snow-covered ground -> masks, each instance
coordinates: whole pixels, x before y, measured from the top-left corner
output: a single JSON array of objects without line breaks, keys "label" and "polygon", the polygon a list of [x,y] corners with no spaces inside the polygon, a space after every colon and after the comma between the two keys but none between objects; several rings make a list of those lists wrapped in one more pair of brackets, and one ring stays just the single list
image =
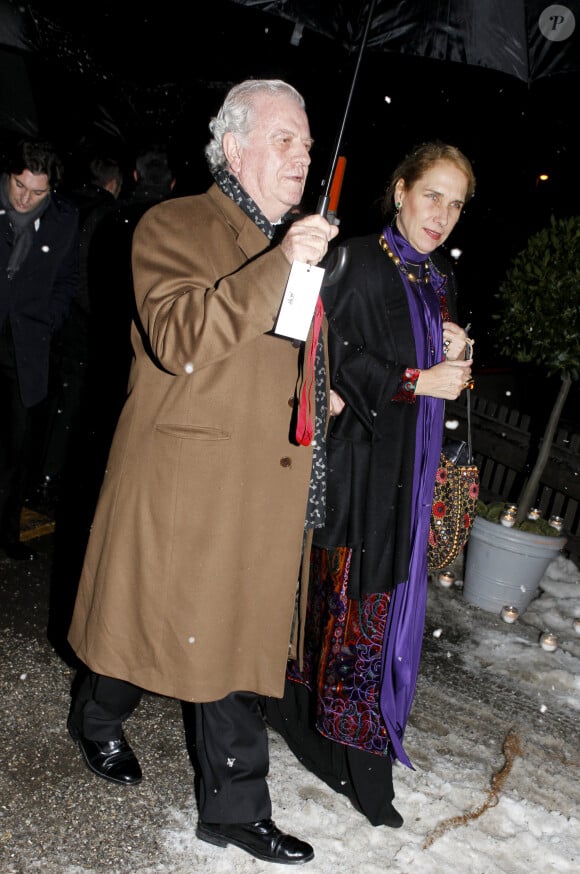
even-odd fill
[{"label": "snow-covered ground", "polygon": [[[528,874],[532,871],[574,873],[580,870],[580,638],[573,621],[580,618],[580,573],[574,564],[560,555],[550,566],[542,582],[540,594],[514,625],[465,602],[460,584],[447,589],[431,582],[420,680],[405,744],[416,770],[395,766],[396,805],[406,821],[401,829],[374,828],[341,797],[304,769],[275,734],[271,734],[271,789],[275,818],[279,826],[313,843],[316,858],[303,869],[311,874],[456,874]],[[2,600],[0,692],[4,714],[0,724],[0,871],[4,874],[211,874],[251,874],[279,870],[232,847],[222,850],[195,840],[194,827],[196,813],[178,703],[148,695],[126,728],[146,774],[141,786],[129,789],[101,781],[88,772],[65,729],[71,671],[53,652],[44,635],[46,572],[41,563],[16,584],[13,563],[0,563],[0,596]],[[559,649],[547,653],[538,642],[547,629],[559,636]]]}]

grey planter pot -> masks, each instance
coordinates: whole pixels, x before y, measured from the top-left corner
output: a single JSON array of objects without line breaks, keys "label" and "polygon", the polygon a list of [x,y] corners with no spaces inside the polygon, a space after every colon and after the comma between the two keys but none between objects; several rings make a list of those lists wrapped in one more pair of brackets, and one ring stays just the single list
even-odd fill
[{"label": "grey planter pot", "polygon": [[566,537],[554,537],[541,535],[506,527],[476,516],[468,542],[464,576],[463,596],[466,601],[489,612],[500,614],[503,606],[514,606],[521,616],[538,593],[540,581],[549,565],[566,544]]}]

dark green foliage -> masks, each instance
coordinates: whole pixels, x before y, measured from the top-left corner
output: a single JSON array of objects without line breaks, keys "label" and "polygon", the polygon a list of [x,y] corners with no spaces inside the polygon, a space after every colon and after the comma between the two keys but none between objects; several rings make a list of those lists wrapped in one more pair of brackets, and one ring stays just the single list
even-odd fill
[{"label": "dark green foliage", "polygon": [[499,351],[521,363],[528,363],[546,370],[547,375],[560,374],[561,385],[545,426],[542,440],[537,455],[518,501],[517,526],[523,528],[527,524],[527,513],[537,495],[543,473],[547,465],[560,418],[573,381],[578,380],[580,372],[580,216],[558,220],[552,215],[548,226],[530,237],[525,247],[514,259],[499,289],[497,297],[501,304],[501,312],[494,317],[498,320],[496,335]]},{"label": "dark green foliage", "polygon": [[552,215],[549,226],[530,237],[525,248],[515,257],[500,287],[497,297],[501,304],[501,312],[494,317],[498,320],[496,335],[500,353],[523,363],[529,363],[546,368],[548,375],[559,373],[577,381],[580,374],[580,217],[557,219]]},{"label": "dark green foliage", "polygon": [[[546,519],[530,520],[526,518],[516,522],[513,527],[516,529],[545,536],[560,537],[563,535],[549,524]],[[494,502],[487,504],[479,500],[477,508],[477,515],[491,522],[495,522],[500,523],[500,517],[505,506],[504,502]]]}]

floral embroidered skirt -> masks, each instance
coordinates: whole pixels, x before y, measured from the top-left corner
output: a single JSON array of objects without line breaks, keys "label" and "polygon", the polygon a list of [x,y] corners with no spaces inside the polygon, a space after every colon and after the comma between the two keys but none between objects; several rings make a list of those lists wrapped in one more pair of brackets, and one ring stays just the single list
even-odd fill
[{"label": "floral embroidered skirt", "polygon": [[380,685],[383,641],[390,595],[380,593],[367,596],[361,601],[355,601],[346,596],[352,549],[341,547],[329,550],[313,546],[311,554],[309,600],[306,624],[303,672],[299,671],[296,662],[289,663],[288,679],[305,685],[316,697],[316,727],[322,735],[337,742],[379,755],[387,755],[389,739],[387,730],[380,712]]}]

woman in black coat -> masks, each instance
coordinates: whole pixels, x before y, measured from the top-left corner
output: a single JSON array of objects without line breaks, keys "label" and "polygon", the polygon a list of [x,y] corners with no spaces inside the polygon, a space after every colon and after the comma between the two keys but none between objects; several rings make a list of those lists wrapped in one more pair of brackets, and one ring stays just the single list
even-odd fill
[{"label": "woman in black coat", "polygon": [[443,436],[444,401],[456,399],[471,380],[471,366],[465,355],[472,344],[456,321],[455,282],[451,266],[436,250],[448,238],[476,184],[469,160],[455,147],[436,142],[424,144],[405,158],[393,173],[385,204],[394,206],[394,220],[379,233],[346,242],[346,268],[338,283],[329,288],[324,301],[328,318],[333,417],[327,440],[328,472],[325,526],[315,531],[311,562],[308,627],[302,665],[290,663],[285,699],[266,703],[269,721],[281,732],[302,762],[338,791],[347,794],[373,825],[402,826],[403,819],[393,806],[392,759],[412,767],[402,743],[415,688],[423,632],[427,587],[427,546],[434,484]]}]

